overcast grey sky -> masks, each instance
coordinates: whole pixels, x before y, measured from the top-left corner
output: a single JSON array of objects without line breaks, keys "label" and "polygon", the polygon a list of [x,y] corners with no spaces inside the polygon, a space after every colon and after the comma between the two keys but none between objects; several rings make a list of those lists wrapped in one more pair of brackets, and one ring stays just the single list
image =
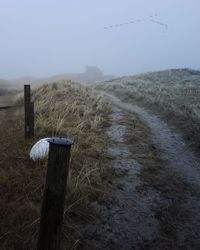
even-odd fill
[{"label": "overcast grey sky", "polygon": [[[106,74],[123,75],[170,68],[188,67],[193,68],[200,68],[200,34],[199,30],[200,18],[200,0],[194,0],[0,0],[0,78],[13,78],[26,75],[43,76],[72,72],[82,72],[87,64],[100,67]],[[104,27],[133,21],[133,23],[106,29]],[[168,31],[165,26],[150,20],[157,21],[168,25]]]}]

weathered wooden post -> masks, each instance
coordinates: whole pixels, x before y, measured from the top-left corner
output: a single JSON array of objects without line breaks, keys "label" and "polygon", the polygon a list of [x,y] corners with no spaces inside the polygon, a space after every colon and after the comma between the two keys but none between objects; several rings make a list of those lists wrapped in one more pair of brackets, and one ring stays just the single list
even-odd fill
[{"label": "weathered wooden post", "polygon": [[34,102],[31,102],[30,105],[30,137],[34,137]]},{"label": "weathered wooden post", "polygon": [[34,136],[34,103],[31,102],[31,86],[29,85],[24,85],[24,106],[25,124],[25,138],[30,138]]},{"label": "weathered wooden post", "polygon": [[45,187],[41,213],[40,227],[39,232],[38,246],[37,250],[60,250],[61,231],[62,225],[64,208],[64,204],[66,189],[66,185],[69,167],[70,154],[70,150],[72,143],[69,139],[54,137],[48,140],[50,144],[49,146],[48,169],[47,167],[46,183]]}]

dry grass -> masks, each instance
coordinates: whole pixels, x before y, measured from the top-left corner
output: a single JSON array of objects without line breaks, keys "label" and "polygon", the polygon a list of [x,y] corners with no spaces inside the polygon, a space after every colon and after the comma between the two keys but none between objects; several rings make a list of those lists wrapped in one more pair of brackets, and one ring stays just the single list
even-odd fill
[{"label": "dry grass", "polygon": [[143,105],[147,108],[156,112],[169,122],[176,125],[184,132],[186,139],[196,144],[197,147],[200,147],[200,96],[200,71],[193,71],[186,69],[181,70],[168,70],[159,72],[143,74],[137,76],[125,77],[111,81],[105,82],[98,85],[99,88],[114,93],[123,100],[129,102],[138,103],[139,105]]},{"label": "dry grass", "polygon": [[[0,208],[1,212],[0,217],[0,241],[1,249],[12,250],[10,249],[28,250],[35,249],[37,240],[37,235],[39,223],[40,208],[46,171],[46,161],[34,163],[29,160],[28,155],[32,144],[40,138],[56,135],[73,138],[75,142],[72,148],[71,163],[71,176],[68,186],[65,211],[65,219],[63,233],[63,244],[65,248],[78,243],[70,239],[70,232],[76,230],[75,221],[80,219],[91,220],[96,216],[90,207],[90,202],[96,200],[104,194],[103,182],[104,168],[106,160],[105,152],[107,139],[103,129],[107,124],[107,119],[109,111],[109,104],[105,102],[104,98],[98,95],[90,89],[82,86],[77,83],[69,81],[60,81],[54,83],[48,84],[33,90],[33,99],[35,103],[35,127],[36,135],[34,140],[23,141],[23,108],[18,108],[0,113],[1,117],[0,130],[2,136],[0,148],[1,155],[0,160]],[[23,104],[22,94],[17,97],[16,104]]]}]

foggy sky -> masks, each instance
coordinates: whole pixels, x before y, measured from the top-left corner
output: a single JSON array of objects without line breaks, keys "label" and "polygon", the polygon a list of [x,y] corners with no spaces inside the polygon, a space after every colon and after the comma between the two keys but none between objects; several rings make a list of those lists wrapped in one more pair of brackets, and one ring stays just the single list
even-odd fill
[{"label": "foggy sky", "polygon": [[[200,68],[200,34],[199,30],[200,18],[200,0],[194,0],[74,0],[0,0],[0,78],[13,78],[30,75],[39,77],[72,72],[83,72],[86,65],[99,66],[105,74],[124,75],[170,68],[180,68],[184,67],[195,68]],[[118,26],[119,24],[126,23],[134,20],[134,23]],[[167,24],[168,30],[163,26],[155,22]],[[104,27],[115,25],[114,28],[105,29]],[[152,19],[157,22],[150,21]]]}]

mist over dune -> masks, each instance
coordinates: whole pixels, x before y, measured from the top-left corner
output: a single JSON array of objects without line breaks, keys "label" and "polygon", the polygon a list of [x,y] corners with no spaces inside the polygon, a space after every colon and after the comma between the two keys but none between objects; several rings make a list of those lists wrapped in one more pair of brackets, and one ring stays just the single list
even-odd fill
[{"label": "mist over dune", "polygon": [[50,80],[54,80],[63,79],[73,80],[85,83],[93,83],[97,81],[104,81],[112,79],[116,77],[112,75],[105,75],[100,68],[99,68],[95,66],[86,66],[85,71],[81,73],[72,73],[60,74],[52,76],[49,76],[42,78],[31,76],[25,76],[15,79],[9,80],[0,80],[0,87],[2,81],[2,87],[11,86],[16,87],[20,87],[20,88],[25,84],[30,84],[35,85],[46,82]]},{"label": "mist over dune", "polygon": [[[106,74],[111,74],[116,76],[137,74],[143,72],[162,70],[170,68],[181,68],[188,67],[196,69],[200,68],[200,59],[198,55],[200,36],[198,30],[199,19],[199,0],[171,0],[163,1],[155,0],[147,1],[143,0],[109,1],[94,1],[90,0],[80,1],[47,1],[31,0],[29,1],[0,1],[0,20],[1,40],[0,53],[1,57],[0,64],[0,77],[4,79],[15,79],[24,76],[34,76],[38,78],[43,78],[59,74],[82,72],[85,65],[96,65]],[[72,73],[68,75],[79,80],[88,80],[84,75],[75,77]],[[91,77],[88,81],[96,80]]]}]

